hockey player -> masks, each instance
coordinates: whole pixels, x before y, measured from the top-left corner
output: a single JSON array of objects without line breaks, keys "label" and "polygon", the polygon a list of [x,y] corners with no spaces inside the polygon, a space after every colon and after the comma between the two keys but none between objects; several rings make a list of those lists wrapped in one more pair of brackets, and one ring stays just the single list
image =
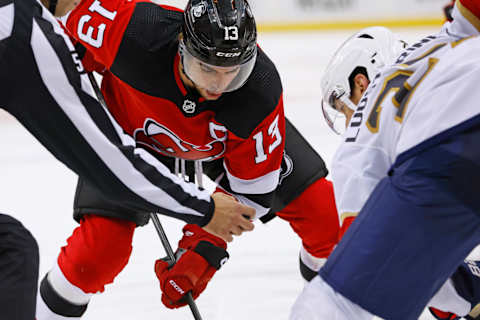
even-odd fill
[{"label": "hockey player", "polygon": [[[247,231],[254,227],[242,215],[253,216],[254,210],[226,197],[216,197],[212,200],[207,192],[199,190],[192,184],[188,184],[169,173],[166,167],[141,149],[135,147],[131,138],[123,134],[111,117],[93,97],[92,89],[85,75],[79,73],[83,68],[72,45],[53,16],[35,0],[1,0],[0,5],[0,106],[14,116],[57,158],[120,206],[133,210],[158,211],[166,212],[187,222],[205,225],[210,232],[223,236],[241,226]],[[35,318],[35,310],[38,274],[38,248],[35,239],[18,221],[7,215],[0,214],[0,319],[30,320]],[[62,15],[76,4],[70,0],[59,0],[57,10],[52,5],[52,11]]]},{"label": "hockey player", "polygon": [[[263,219],[273,213],[287,220],[303,240],[301,259],[315,271],[329,254],[338,239],[338,222],[331,183],[324,179],[327,172],[323,161],[292,125],[284,118],[281,82],[275,66],[257,45],[255,21],[247,2],[243,0],[227,1],[189,1],[185,11],[144,1],[83,0],[66,18],[66,26],[104,69],[102,90],[111,111],[124,130],[135,138],[138,143],[173,169],[177,159],[202,161],[204,172],[220,185],[216,192],[225,192],[256,208],[256,217]],[[81,223],[62,250],[55,266],[41,282],[37,320],[82,316],[93,293],[102,292],[127,263],[131,250],[131,240],[135,227],[147,223],[145,211],[137,210],[136,220],[131,218],[131,212],[125,212],[97,193],[91,185],[80,179],[75,202],[75,217]],[[195,298],[203,291],[225,254],[226,243],[196,227],[187,224],[179,249],[191,249],[189,255],[183,254],[177,264],[169,269],[166,262],[159,260],[156,264],[156,272],[163,292],[162,301],[169,308],[184,306],[181,292],[192,290]],[[203,240],[213,244],[207,249],[199,250],[198,245]],[[197,263],[198,269],[186,269],[185,264]],[[172,278],[181,290],[171,285]],[[323,232],[318,236],[319,227]]]},{"label": "hockey player", "polygon": [[[357,104],[368,86],[370,81],[381,68],[393,62],[403,48],[403,43],[392,33],[387,29],[380,27],[365,28],[352,36],[338,49],[330,62],[322,79],[322,90],[325,94],[322,103],[322,108],[326,121],[336,133],[343,131],[350,121]],[[476,288],[480,283],[475,271],[478,268],[475,261],[467,261],[461,265],[452,277],[440,290],[428,305],[445,310],[454,310],[462,314],[468,312],[480,298],[471,288]],[[431,307],[430,311],[437,319],[454,319],[458,316],[450,312],[445,312]],[[356,217],[350,213],[341,217],[341,232],[342,236]],[[375,56],[375,60],[370,59]]]},{"label": "hockey player", "polygon": [[[344,136],[345,140],[335,156],[333,163],[333,174],[336,199],[340,213],[361,211],[319,274],[306,288],[292,309],[291,319],[372,319],[374,314],[386,319],[417,319],[424,307],[470,251],[480,242],[479,225],[480,204],[474,190],[480,186],[479,165],[480,112],[476,104],[479,98],[476,83],[480,75],[480,38],[461,38],[479,34],[480,1],[461,0],[457,2],[453,14],[453,24],[447,24],[440,33],[421,40],[402,53],[394,66],[384,69],[375,77],[357,106]],[[478,277],[478,266],[467,263],[465,268]]]},{"label": "hockey player", "polygon": [[[338,134],[344,133],[354,114],[356,107],[375,75],[383,68],[394,63],[395,60],[406,47],[406,43],[388,29],[383,27],[376,26],[363,29],[351,36],[338,48],[328,65],[321,80],[322,100],[321,105],[324,118],[333,131]],[[353,221],[355,216],[351,213],[344,213],[340,218],[340,239]]]}]

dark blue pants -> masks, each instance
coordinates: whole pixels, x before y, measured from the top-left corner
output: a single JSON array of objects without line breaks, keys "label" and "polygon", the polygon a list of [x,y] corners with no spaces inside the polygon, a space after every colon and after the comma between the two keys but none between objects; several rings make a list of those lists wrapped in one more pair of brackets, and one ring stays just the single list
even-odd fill
[{"label": "dark blue pants", "polygon": [[17,320],[31,320],[35,319],[36,298],[38,281],[39,253],[37,243],[29,231],[19,222],[10,216],[2,214],[0,214],[0,319]]},{"label": "dark blue pants", "polygon": [[435,144],[430,143],[428,148],[413,150],[410,156],[402,156],[402,161],[394,165],[388,175],[379,183],[355,221],[320,272],[320,276],[338,292],[370,312],[386,319],[417,319],[430,299],[476,245],[480,244],[480,127],[476,128],[449,137]]}]

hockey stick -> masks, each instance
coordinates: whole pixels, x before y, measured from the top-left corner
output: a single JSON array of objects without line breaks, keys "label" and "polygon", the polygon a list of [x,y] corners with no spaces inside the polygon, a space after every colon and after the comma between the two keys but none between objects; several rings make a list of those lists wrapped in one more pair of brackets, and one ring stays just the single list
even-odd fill
[{"label": "hockey stick", "polygon": [[[158,217],[156,213],[150,213],[150,216],[153,222],[158,235],[159,235],[161,241],[164,248],[167,253],[168,257],[176,264],[176,258],[171,246],[166,235]],[[186,295],[187,302],[193,315],[195,320],[202,320],[200,313],[191,293],[189,291]]]},{"label": "hockey stick", "polygon": [[[150,213],[150,217],[151,217],[158,235],[167,254],[170,259],[175,263],[176,261],[175,255],[170,244],[162,226],[158,217],[156,213]],[[104,108],[108,110],[108,108],[103,95],[94,76],[92,72],[89,72],[88,75],[89,80],[100,103]],[[187,302],[191,310],[195,320],[202,320],[201,316],[191,293],[192,292],[188,292],[186,296]]]},{"label": "hockey stick", "polygon": [[[169,259],[175,264],[176,263],[176,259],[175,255],[164,230],[158,217],[156,213],[150,213],[150,216],[154,224],[155,228]],[[191,292],[186,293],[186,299],[195,320],[202,320],[200,313],[196,304],[194,300]],[[182,179],[185,179],[185,162],[177,158],[175,162],[175,174],[177,175],[181,172]],[[198,182],[197,182],[200,189],[203,189],[203,183],[201,177],[197,177]],[[182,162],[179,167],[178,162]]]}]

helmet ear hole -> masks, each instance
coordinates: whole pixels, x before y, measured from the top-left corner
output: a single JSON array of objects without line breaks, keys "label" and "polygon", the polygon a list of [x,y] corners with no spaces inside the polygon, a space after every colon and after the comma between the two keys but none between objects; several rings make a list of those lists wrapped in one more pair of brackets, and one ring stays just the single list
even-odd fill
[{"label": "helmet ear hole", "polygon": [[358,74],[362,74],[369,80],[367,69],[365,67],[357,66],[352,72],[348,78],[349,88],[350,86],[350,92],[352,92],[355,86],[355,78]]}]

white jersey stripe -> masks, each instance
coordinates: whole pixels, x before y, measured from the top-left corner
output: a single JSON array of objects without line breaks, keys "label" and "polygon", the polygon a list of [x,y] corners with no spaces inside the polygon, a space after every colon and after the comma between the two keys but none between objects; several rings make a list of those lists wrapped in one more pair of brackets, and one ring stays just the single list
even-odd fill
[{"label": "white jersey stripe", "polygon": [[[89,303],[90,299],[94,294],[89,293],[85,293],[82,289],[74,285],[67,279],[62,271],[59,266],[57,261],[47,275],[49,283],[58,294],[69,302],[76,305],[85,305]],[[43,299],[39,299],[37,300],[43,301]],[[62,317],[61,319],[66,319]]]},{"label": "white jersey stripe", "polygon": [[264,216],[268,213],[270,209],[268,208],[266,208],[251,200],[244,196],[236,194],[237,195],[234,195],[241,203],[254,208],[256,211],[254,219],[259,219]]},{"label": "white jersey stripe", "polygon": [[279,180],[281,169],[276,170],[268,173],[260,177],[253,179],[248,180],[239,178],[232,175],[224,163],[224,166],[231,189],[236,193],[249,194],[263,194],[268,193],[273,191],[277,188]]},{"label": "white jersey stripe", "polygon": [[14,7],[13,3],[11,4],[10,4],[0,8],[0,41],[6,38],[10,37],[13,29],[14,17]]},{"label": "white jersey stripe", "polygon": [[[173,198],[147,180],[118,149],[107,140],[99,130],[86,110],[78,108],[82,103],[72,86],[67,85],[69,81],[65,73],[58,71],[63,69],[62,65],[55,52],[37,24],[34,21],[31,44],[41,76],[49,92],[72,122],[101,159],[106,163],[121,182],[131,190],[135,190],[141,196],[148,201],[160,207],[180,213],[199,216],[203,216],[203,214],[181,205]],[[191,195],[208,202],[210,201],[210,195],[208,191],[200,191],[193,185],[189,185],[182,180],[170,173],[168,169],[160,163],[154,161],[152,156],[140,149],[137,154],[152,165],[157,164],[156,168],[162,175],[181,186],[183,190]],[[138,186],[148,186],[148,189],[139,189]],[[129,173],[125,174],[125,168],[129,168]],[[104,139],[97,139],[100,135]]]}]

